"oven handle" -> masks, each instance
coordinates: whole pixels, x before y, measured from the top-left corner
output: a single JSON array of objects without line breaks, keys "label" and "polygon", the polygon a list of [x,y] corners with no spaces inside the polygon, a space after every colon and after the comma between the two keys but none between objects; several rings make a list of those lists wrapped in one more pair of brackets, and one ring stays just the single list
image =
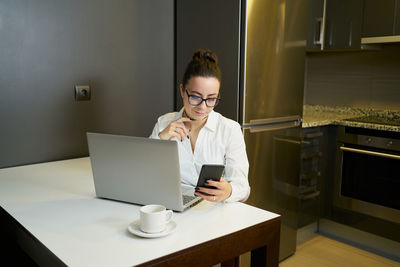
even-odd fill
[{"label": "oven handle", "polygon": [[400,155],[391,154],[379,152],[372,151],[359,149],[351,148],[343,146],[341,146],[340,149],[344,151],[353,152],[357,153],[370,155],[375,156],[388,158],[400,160]]}]

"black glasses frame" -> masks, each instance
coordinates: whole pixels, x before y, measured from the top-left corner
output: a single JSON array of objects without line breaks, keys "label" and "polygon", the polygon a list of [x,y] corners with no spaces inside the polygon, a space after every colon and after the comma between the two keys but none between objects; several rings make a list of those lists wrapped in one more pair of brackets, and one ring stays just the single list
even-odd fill
[{"label": "black glasses frame", "polygon": [[[189,104],[193,106],[197,106],[201,105],[203,101],[204,101],[207,107],[214,107],[218,105],[218,103],[222,100],[219,98],[203,98],[199,96],[195,95],[193,95],[189,94],[188,90],[186,88],[185,91],[188,97]],[[197,98],[202,100],[197,104],[192,104],[190,100],[192,96],[193,97]],[[210,106],[207,102],[209,100],[215,100],[215,104]]]}]

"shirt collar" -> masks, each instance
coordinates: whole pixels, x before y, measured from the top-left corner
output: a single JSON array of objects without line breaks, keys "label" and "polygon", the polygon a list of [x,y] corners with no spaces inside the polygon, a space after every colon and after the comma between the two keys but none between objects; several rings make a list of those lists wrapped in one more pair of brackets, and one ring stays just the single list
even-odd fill
[{"label": "shirt collar", "polygon": [[207,120],[207,121],[204,127],[212,131],[215,131],[217,126],[217,116],[213,109],[209,114]]},{"label": "shirt collar", "polygon": [[[217,116],[213,109],[209,114],[207,120],[206,124],[203,126],[209,130],[214,131],[215,131],[217,126]],[[178,118],[182,117],[184,108],[182,108],[178,113]]]}]

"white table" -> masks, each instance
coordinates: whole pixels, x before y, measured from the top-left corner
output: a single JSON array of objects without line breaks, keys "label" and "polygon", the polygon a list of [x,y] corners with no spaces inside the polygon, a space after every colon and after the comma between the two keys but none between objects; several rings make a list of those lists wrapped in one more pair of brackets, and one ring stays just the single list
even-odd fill
[{"label": "white table", "polygon": [[154,264],[169,266],[207,266],[234,258],[247,251],[254,251],[253,261],[257,263],[264,261],[263,265],[278,266],[280,219],[279,215],[241,203],[221,203],[215,204],[205,201],[182,213],[174,213],[174,220],[177,225],[177,231],[163,238],[148,239],[135,236],[127,230],[128,225],[139,218],[139,206],[120,202],[96,198],[94,188],[89,157],[76,159],[0,169],[0,201],[2,220],[8,220],[8,225],[21,246],[31,257],[41,265],[96,266],[130,266]]}]

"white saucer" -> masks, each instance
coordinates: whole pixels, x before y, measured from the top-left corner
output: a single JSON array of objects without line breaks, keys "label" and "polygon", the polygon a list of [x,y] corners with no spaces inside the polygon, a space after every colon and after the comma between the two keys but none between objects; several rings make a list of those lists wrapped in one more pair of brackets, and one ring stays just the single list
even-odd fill
[{"label": "white saucer", "polygon": [[153,238],[162,237],[174,232],[176,229],[176,224],[175,222],[171,220],[166,226],[166,228],[164,231],[156,233],[147,233],[140,230],[140,220],[136,220],[128,226],[128,231],[133,234],[142,237],[149,238]]}]

